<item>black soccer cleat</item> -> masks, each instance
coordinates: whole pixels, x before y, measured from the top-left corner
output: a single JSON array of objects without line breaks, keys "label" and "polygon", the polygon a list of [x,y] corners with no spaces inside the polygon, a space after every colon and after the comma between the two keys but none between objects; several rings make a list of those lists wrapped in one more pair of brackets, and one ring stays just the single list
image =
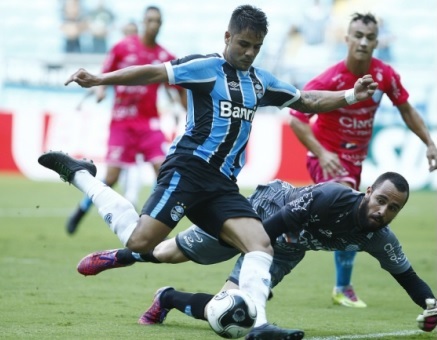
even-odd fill
[{"label": "black soccer cleat", "polygon": [[266,323],[262,325],[254,328],[253,328],[247,336],[246,334],[245,340],[299,340],[303,339],[304,335],[304,331],[300,330],[282,328],[270,323]]},{"label": "black soccer cleat", "polygon": [[60,151],[50,151],[45,153],[38,158],[38,162],[43,166],[54,171],[60,175],[61,180],[70,183],[73,179],[75,173],[80,170],[86,170],[93,176],[95,176],[97,172],[97,169],[93,162],[85,159],[81,160],[74,159],[67,154]]},{"label": "black soccer cleat", "polygon": [[77,207],[77,208],[73,213],[68,219],[66,225],[66,230],[69,235],[74,234],[77,229],[80,222],[86,213],[87,212],[83,210],[79,207]]}]

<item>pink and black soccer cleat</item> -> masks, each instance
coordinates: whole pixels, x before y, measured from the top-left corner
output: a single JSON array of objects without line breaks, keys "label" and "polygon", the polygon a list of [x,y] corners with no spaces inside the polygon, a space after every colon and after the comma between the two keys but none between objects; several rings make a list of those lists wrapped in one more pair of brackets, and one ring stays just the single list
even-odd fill
[{"label": "pink and black soccer cleat", "polygon": [[138,323],[143,325],[147,325],[162,324],[166,317],[170,309],[162,308],[160,299],[163,293],[175,288],[167,286],[161,288],[156,291],[152,304],[146,312],[139,318]]},{"label": "pink and black soccer cleat", "polygon": [[121,249],[112,249],[114,250],[109,250],[97,252],[92,253],[84,257],[78,264],[77,269],[80,274],[87,276],[96,275],[105,270],[110,269],[124,267],[132,265],[133,263],[129,264],[125,264],[121,263],[117,260],[117,252]]}]

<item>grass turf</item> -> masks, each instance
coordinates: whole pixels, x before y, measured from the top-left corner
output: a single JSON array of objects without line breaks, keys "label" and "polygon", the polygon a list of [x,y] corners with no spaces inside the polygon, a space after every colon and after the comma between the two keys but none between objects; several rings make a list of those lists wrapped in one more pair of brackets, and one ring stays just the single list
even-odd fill
[{"label": "grass turf", "polygon": [[[121,247],[119,241],[108,229],[93,208],[75,235],[69,237],[65,232],[64,225],[67,217],[82,196],[78,190],[64,183],[34,182],[19,176],[1,175],[0,183],[0,339],[134,339],[138,338],[157,339],[218,339],[206,322],[192,319],[177,311],[172,311],[163,325],[146,327],[136,324],[137,319],[149,306],[156,288],[169,285],[184,291],[217,293],[233,265],[233,260],[213,266],[202,266],[191,263],[175,265],[138,264],[132,267],[104,272],[95,277],[83,277],[76,272],[75,266],[82,257],[93,251]],[[274,290],[275,298],[267,304],[268,320],[284,327],[305,329],[307,339],[435,339],[436,331],[429,333],[418,332],[415,319],[421,311],[389,274],[379,268],[378,263],[368,254],[359,254],[356,259],[353,282],[359,295],[369,306],[364,309],[351,309],[332,305],[330,297],[334,279],[333,254],[325,252],[309,252],[303,262]],[[407,205],[392,225],[416,271],[436,293],[437,289],[436,215],[437,196],[434,192],[413,192]],[[189,222],[185,220],[176,228],[176,232],[188,226]],[[143,200],[149,195],[146,187],[142,193]]]}]

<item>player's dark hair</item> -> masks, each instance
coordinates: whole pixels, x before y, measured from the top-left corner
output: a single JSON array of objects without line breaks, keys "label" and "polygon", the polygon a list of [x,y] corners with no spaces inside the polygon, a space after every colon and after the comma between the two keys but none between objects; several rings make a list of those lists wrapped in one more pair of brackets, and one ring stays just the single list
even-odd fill
[{"label": "player's dark hair", "polygon": [[228,29],[231,34],[239,33],[246,29],[249,29],[260,35],[266,35],[268,32],[268,21],[266,15],[262,10],[251,5],[241,5],[234,10],[230,20]]},{"label": "player's dark hair", "polygon": [[365,24],[373,23],[377,25],[378,23],[376,17],[371,13],[365,13],[363,14],[361,13],[356,12],[352,14],[352,17],[350,23],[352,23],[356,21],[361,21]]},{"label": "player's dark hair", "polygon": [[159,7],[152,5],[148,6],[145,10],[145,13],[151,10],[154,10],[160,13],[158,14],[161,14],[161,11]]},{"label": "player's dark hair", "polygon": [[146,8],[144,12],[144,17],[146,16],[149,11],[155,11],[159,14],[160,18],[159,22],[162,24],[162,14],[160,8],[156,6],[152,5],[151,5],[147,7]]},{"label": "player's dark hair", "polygon": [[397,190],[403,193],[406,192],[407,194],[407,198],[406,196],[405,204],[408,200],[409,196],[409,185],[407,181],[403,176],[398,173],[394,172],[386,172],[379,176],[375,181],[371,187],[374,189],[378,188],[381,184],[387,180],[389,180],[394,185]]}]

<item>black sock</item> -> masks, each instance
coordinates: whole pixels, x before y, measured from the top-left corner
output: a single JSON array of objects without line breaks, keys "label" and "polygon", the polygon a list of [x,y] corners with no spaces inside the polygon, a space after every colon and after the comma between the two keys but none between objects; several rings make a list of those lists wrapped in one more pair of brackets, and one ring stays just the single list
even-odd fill
[{"label": "black sock", "polygon": [[163,294],[160,300],[162,308],[170,309],[175,308],[187,315],[193,317],[197,319],[206,320],[204,313],[204,309],[208,302],[212,299],[214,295],[210,294],[200,293],[189,293],[181,292],[174,290],[169,290]]},{"label": "black sock", "polygon": [[127,248],[123,248],[125,249],[119,249],[116,254],[117,262],[124,264],[132,264],[136,262],[137,261],[133,255],[131,250]]},{"label": "black sock", "polygon": [[[153,250],[152,250],[147,253],[143,253],[137,254],[140,256],[141,260],[137,259],[138,261],[145,262],[157,263],[161,263],[153,254]],[[141,261],[142,260],[144,261]]]},{"label": "black sock", "polygon": [[117,251],[117,261],[123,264],[132,264],[136,262],[142,262],[161,263],[157,258],[153,256],[153,250],[147,253],[140,254],[138,253],[133,253],[130,249],[126,248]]}]

